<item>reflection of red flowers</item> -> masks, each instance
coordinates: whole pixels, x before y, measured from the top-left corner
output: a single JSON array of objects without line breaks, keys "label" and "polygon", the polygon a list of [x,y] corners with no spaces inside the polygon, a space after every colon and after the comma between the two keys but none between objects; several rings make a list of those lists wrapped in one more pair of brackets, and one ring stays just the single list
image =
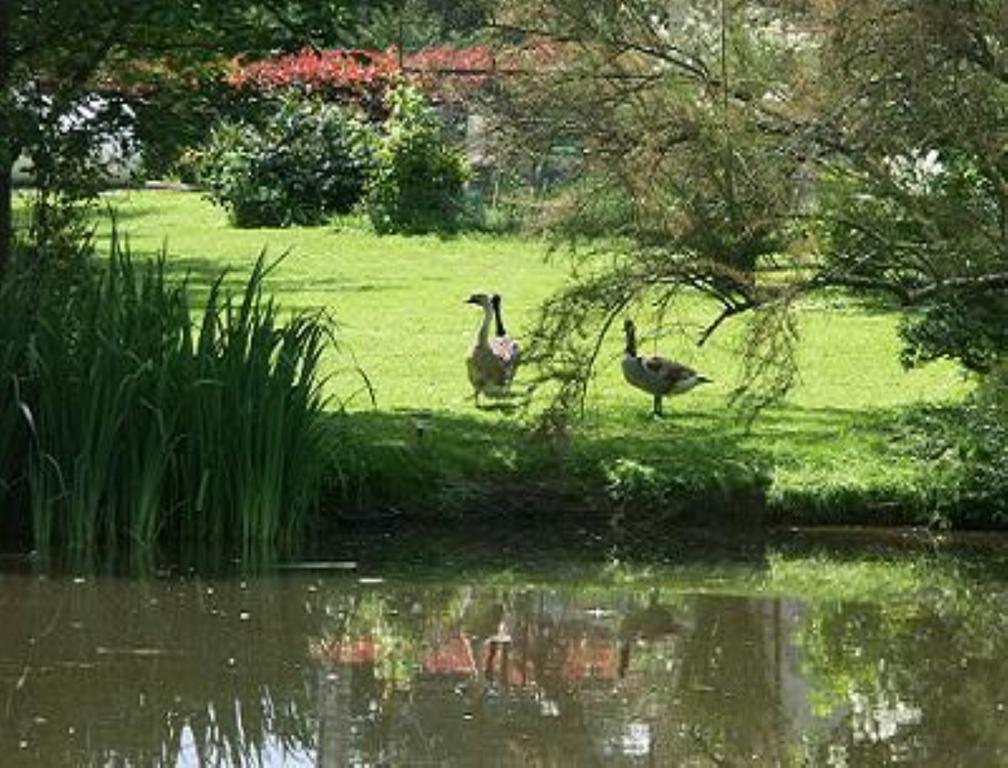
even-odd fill
[{"label": "reflection of red flowers", "polygon": [[[545,671],[536,667],[526,655],[530,649],[519,643],[497,645],[491,655],[492,642],[488,639],[483,642],[478,665],[475,658],[470,638],[464,635],[454,635],[432,645],[422,662],[424,672],[431,675],[476,675],[488,670],[497,678],[517,687],[542,685],[544,681],[538,679]],[[563,638],[558,645],[554,659],[558,666],[553,668],[561,680],[572,686],[586,680],[613,681],[618,677],[618,645],[614,638],[597,629],[587,628]],[[352,639],[320,641],[311,646],[311,656],[336,664],[361,665],[375,664],[381,655],[381,648],[372,637]],[[534,647],[537,639],[534,635],[530,638]]]},{"label": "reflection of red flowers", "polygon": [[616,640],[603,631],[592,628],[584,628],[553,643],[553,650],[547,670],[537,666],[529,659],[531,648],[543,639],[530,636],[531,647],[526,647],[520,641],[504,646],[493,647],[489,641],[483,643],[481,667],[511,685],[518,687],[545,685],[544,677],[552,673],[569,686],[575,686],[586,680],[613,681],[618,678],[618,645]]},{"label": "reflection of red flowers", "polygon": [[565,644],[561,676],[570,683],[585,679],[614,680],[617,676],[617,667],[618,655],[616,645],[612,639],[586,632],[584,636],[571,638],[569,642]]},{"label": "reflection of red flowers", "polygon": [[456,635],[436,645],[426,656],[423,663],[424,671],[429,674],[472,674],[476,672],[475,663],[469,639],[462,635]]},{"label": "reflection of red flowers", "polygon": [[337,664],[349,664],[353,665],[372,664],[376,661],[378,646],[372,638],[357,638],[359,639],[323,641],[312,647],[311,651],[313,656],[325,658]]}]

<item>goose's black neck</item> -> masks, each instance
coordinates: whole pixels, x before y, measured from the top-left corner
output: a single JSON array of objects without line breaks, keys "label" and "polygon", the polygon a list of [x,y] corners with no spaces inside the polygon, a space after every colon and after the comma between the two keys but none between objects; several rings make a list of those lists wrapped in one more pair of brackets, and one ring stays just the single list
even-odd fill
[{"label": "goose's black neck", "polygon": [[506,335],[505,327],[503,325],[500,306],[501,302],[500,296],[494,295],[492,298],[492,304],[495,318],[496,336],[500,337]]},{"label": "goose's black neck", "polygon": [[628,325],[625,328],[626,341],[625,350],[627,354],[633,357],[637,357],[637,352],[635,335],[635,331],[633,327]]}]

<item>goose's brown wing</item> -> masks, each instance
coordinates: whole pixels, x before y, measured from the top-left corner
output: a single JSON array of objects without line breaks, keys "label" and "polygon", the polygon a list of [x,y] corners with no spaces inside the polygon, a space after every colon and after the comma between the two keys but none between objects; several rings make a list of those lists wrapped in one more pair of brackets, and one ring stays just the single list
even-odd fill
[{"label": "goose's brown wing", "polygon": [[653,357],[641,357],[643,366],[649,371],[670,385],[696,375],[691,368],[673,361],[660,357],[657,356]]}]

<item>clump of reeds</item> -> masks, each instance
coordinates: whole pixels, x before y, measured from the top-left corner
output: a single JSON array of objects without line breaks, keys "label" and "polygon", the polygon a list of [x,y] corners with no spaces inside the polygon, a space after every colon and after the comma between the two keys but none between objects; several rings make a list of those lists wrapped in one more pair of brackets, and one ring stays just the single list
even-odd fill
[{"label": "clump of reeds", "polygon": [[297,315],[285,320],[262,287],[269,268],[261,255],[240,293],[226,292],[222,274],[213,284],[203,307],[191,312],[189,284],[167,280],[164,258],[140,266],[115,239],[106,265],[85,271],[57,300],[29,287],[39,278],[28,268],[9,267],[0,292],[0,492],[29,514],[36,548],[42,549],[148,549],[156,545],[235,544],[246,554],[261,553],[279,544],[293,543],[318,493],[325,456],[319,359],[330,335],[321,315]]}]

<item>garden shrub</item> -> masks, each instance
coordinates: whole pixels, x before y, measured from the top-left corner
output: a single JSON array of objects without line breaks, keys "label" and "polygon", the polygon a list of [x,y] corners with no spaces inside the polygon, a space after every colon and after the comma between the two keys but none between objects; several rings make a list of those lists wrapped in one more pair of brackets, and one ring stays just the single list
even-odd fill
[{"label": "garden shrub", "polygon": [[421,233],[435,231],[453,231],[457,229],[464,213],[463,190],[468,174],[466,162],[461,153],[449,147],[441,138],[441,121],[419,91],[404,85],[390,93],[390,112],[378,150],[366,197],[367,211],[376,231],[380,233]]},{"label": "garden shrub", "polygon": [[962,477],[959,493],[957,521],[972,526],[1008,526],[1008,364],[1002,363],[988,375],[966,406],[959,442],[959,451],[962,470]]},{"label": "garden shrub", "polygon": [[1008,528],[1008,365],[1001,363],[993,368],[976,389],[963,403],[915,408],[906,414],[896,435],[896,444],[928,465],[928,484],[924,490],[933,516],[932,523],[944,527],[969,528]]},{"label": "garden shrub", "polygon": [[298,98],[287,98],[259,124],[243,122],[223,122],[213,133],[200,165],[200,181],[207,186],[212,200],[227,209],[234,224],[241,227],[304,225],[319,224],[332,214],[349,212],[362,197],[372,159],[375,139],[373,129],[341,106]]}]

